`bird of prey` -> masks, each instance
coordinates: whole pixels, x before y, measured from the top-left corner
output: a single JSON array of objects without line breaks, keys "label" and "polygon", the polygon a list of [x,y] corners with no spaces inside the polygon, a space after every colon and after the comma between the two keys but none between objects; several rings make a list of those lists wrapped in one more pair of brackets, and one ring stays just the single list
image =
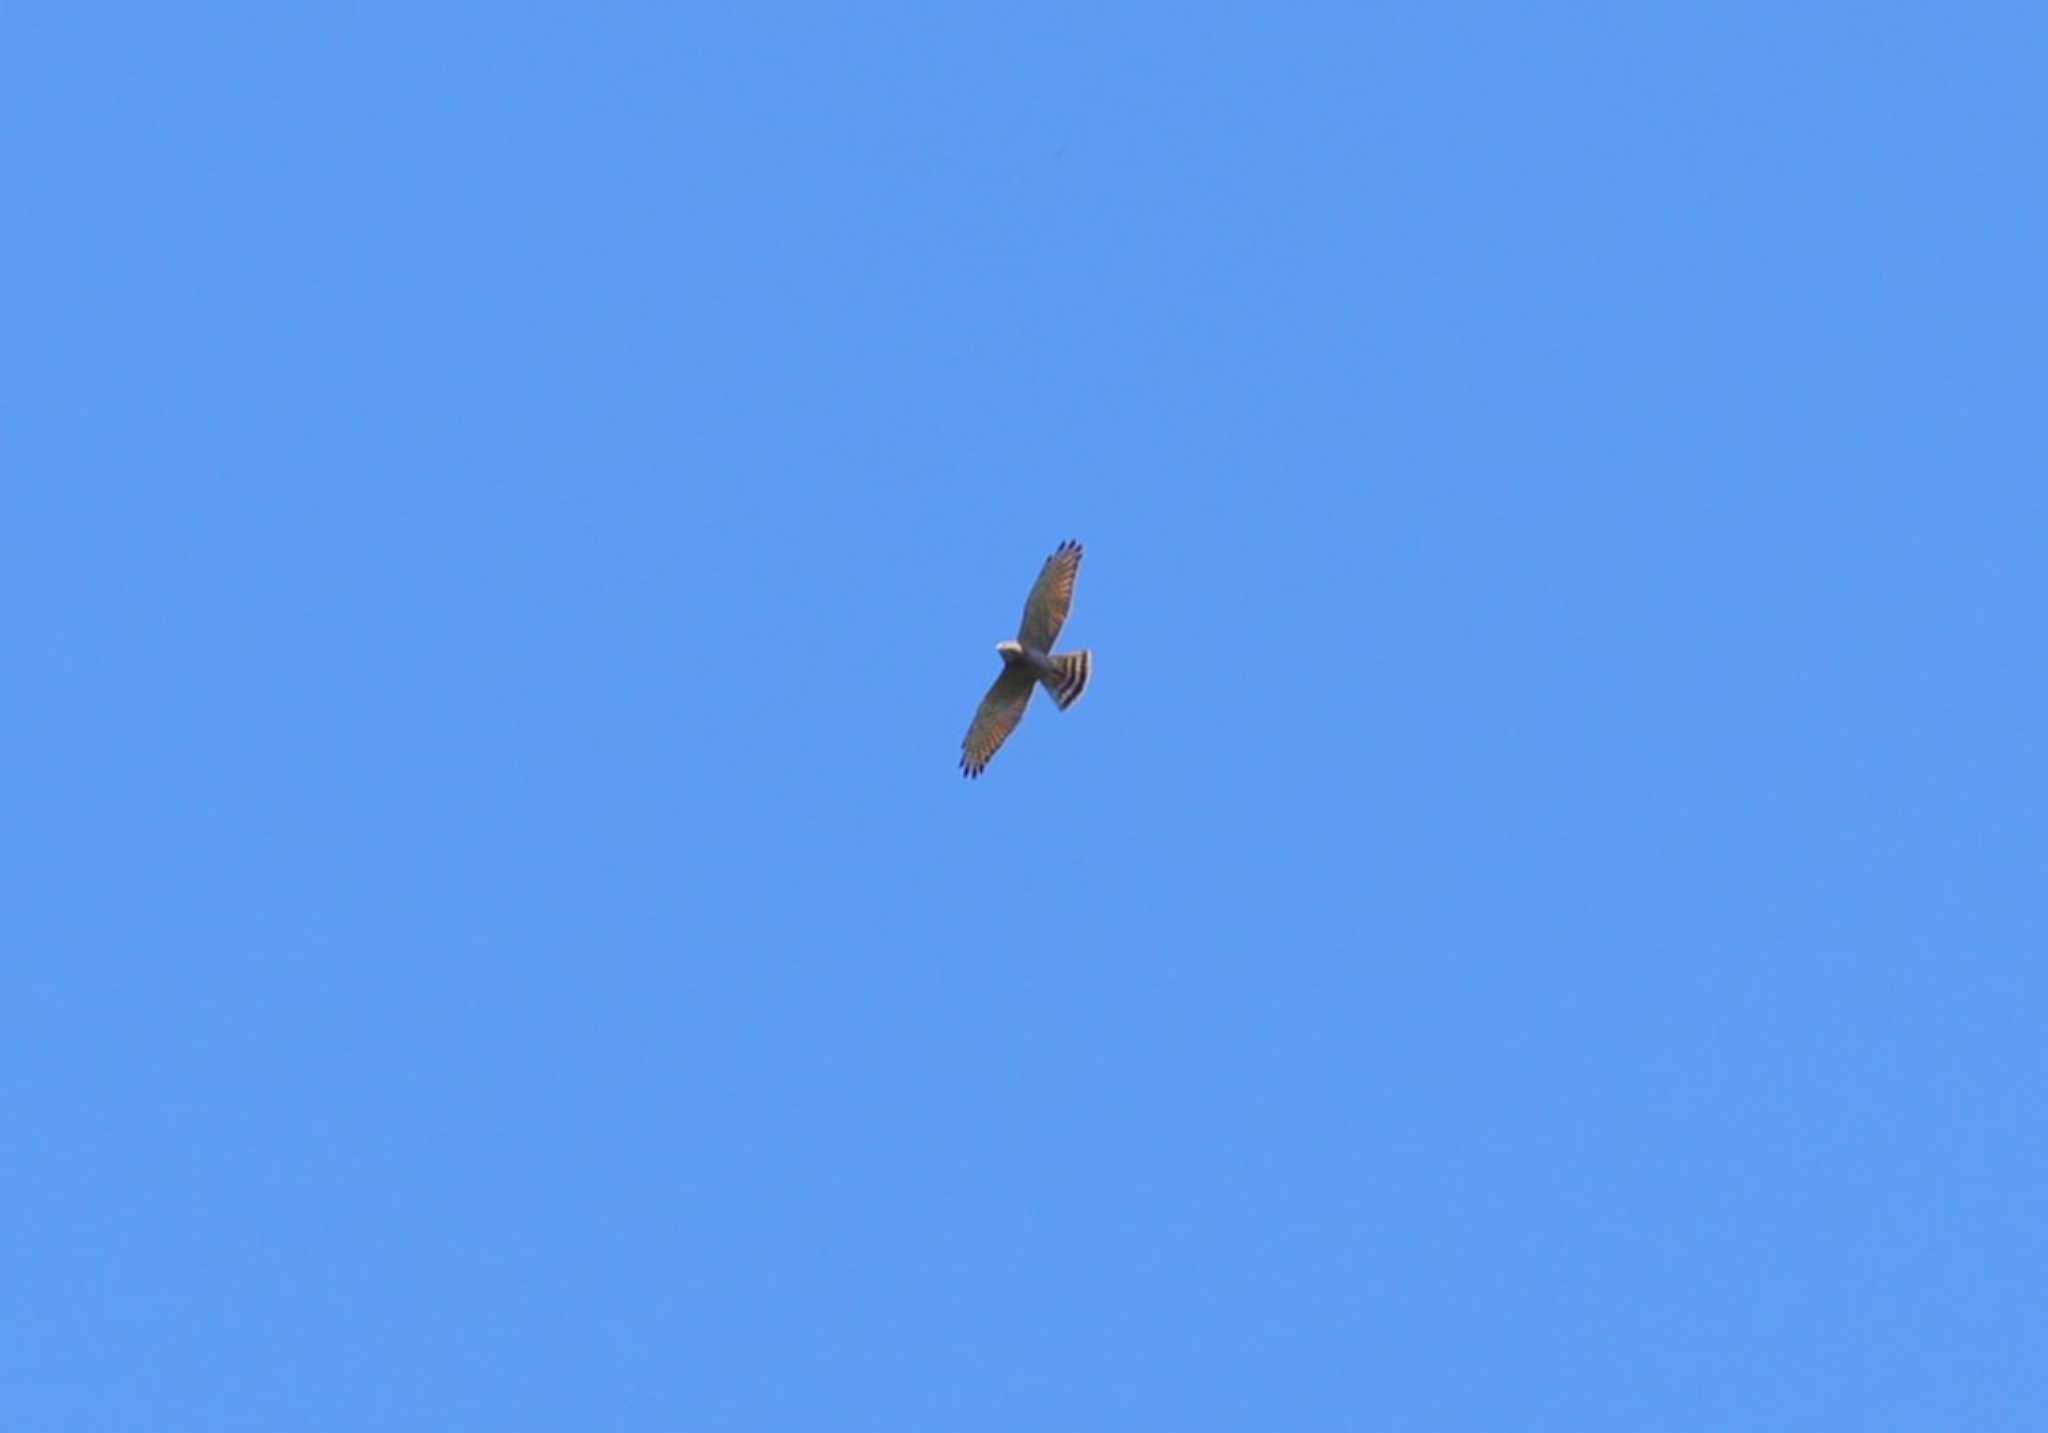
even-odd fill
[{"label": "bird of prey", "polygon": [[1061,711],[1069,707],[1083,695],[1092,674],[1092,654],[1089,650],[1055,655],[1051,649],[1068,615],[1082,555],[1081,543],[1070,540],[1061,544],[1045,563],[1027,599],[1017,639],[996,644],[1005,668],[983,699],[963,742],[961,769],[971,779],[979,776],[1022,718],[1035,686],[1042,683]]}]

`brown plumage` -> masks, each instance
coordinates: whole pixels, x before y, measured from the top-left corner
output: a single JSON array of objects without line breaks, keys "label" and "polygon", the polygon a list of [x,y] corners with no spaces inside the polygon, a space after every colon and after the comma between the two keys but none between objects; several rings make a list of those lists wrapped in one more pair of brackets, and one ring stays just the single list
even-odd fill
[{"label": "brown plumage", "polygon": [[1005,667],[984,698],[962,744],[961,770],[970,778],[979,776],[1022,718],[1036,684],[1043,683],[1062,711],[1079,699],[1092,677],[1092,653],[1088,651],[1055,655],[1050,650],[1069,614],[1083,549],[1077,541],[1062,542],[1045,563],[1026,602],[1017,640],[997,644]]}]

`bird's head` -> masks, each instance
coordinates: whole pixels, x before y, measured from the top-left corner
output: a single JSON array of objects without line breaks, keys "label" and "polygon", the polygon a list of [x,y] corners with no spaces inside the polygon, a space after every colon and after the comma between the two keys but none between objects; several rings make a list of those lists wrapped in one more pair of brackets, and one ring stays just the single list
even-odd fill
[{"label": "bird's head", "polygon": [[1015,660],[1022,656],[1022,648],[1020,643],[1014,640],[1007,640],[996,644],[996,650],[1007,662]]}]

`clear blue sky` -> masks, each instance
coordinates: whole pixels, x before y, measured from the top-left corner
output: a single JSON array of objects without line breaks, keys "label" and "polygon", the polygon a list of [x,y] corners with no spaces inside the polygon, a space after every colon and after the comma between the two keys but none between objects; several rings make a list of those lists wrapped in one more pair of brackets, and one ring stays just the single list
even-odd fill
[{"label": "clear blue sky", "polygon": [[[0,1425],[19,1430],[878,1429],[1952,1430],[2048,1427],[2044,677],[2044,100],[2038,5],[1853,4],[17,7],[0,50],[8,296],[4,511],[11,857],[0,996]],[[1068,714],[1040,701],[983,781],[960,780],[957,745],[1040,562],[1065,537],[1088,544],[1069,640],[1096,651],[1094,686]]]}]

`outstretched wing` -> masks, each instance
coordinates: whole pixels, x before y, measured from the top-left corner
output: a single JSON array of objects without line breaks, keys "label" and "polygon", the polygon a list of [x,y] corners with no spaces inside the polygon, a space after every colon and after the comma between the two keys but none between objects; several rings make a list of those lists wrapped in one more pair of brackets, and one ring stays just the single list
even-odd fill
[{"label": "outstretched wing", "polygon": [[1068,616],[1082,555],[1082,545],[1076,540],[1062,543],[1046,561],[1026,603],[1018,637],[1020,644],[1042,653],[1049,653]]},{"label": "outstretched wing", "polygon": [[963,743],[961,765],[963,773],[971,778],[979,776],[997,751],[1019,723],[1032,696],[1035,680],[1030,670],[1021,663],[1007,665],[983,699]]}]

